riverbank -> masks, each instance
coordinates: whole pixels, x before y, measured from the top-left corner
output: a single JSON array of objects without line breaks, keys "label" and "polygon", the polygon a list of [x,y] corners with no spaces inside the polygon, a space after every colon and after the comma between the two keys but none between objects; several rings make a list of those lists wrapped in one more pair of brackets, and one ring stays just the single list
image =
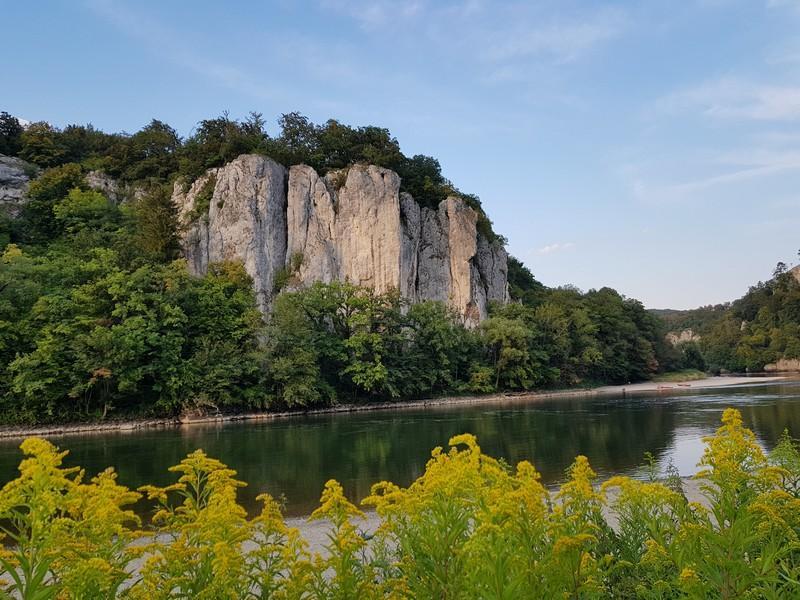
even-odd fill
[{"label": "riverbank", "polygon": [[0,438],[19,438],[33,436],[51,436],[108,432],[112,431],[131,432],[145,429],[187,427],[198,424],[244,421],[265,421],[291,418],[311,414],[324,414],[387,410],[415,409],[446,405],[457,405],[506,402],[527,402],[539,400],[598,397],[602,396],[677,393],[722,387],[754,385],[788,379],[784,376],[722,376],[677,383],[651,381],[633,384],[534,392],[503,393],[475,396],[450,396],[423,400],[339,405],[302,411],[262,412],[196,417],[178,417],[158,419],[142,419],[64,424],[32,427],[16,426],[0,426]]}]

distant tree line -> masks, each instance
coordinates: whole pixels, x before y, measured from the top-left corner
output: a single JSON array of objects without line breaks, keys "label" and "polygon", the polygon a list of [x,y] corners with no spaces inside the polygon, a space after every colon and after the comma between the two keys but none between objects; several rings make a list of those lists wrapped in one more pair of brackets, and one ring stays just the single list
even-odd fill
[{"label": "distant tree line", "polygon": [[775,362],[782,358],[791,359],[800,359],[800,282],[782,261],[776,267],[770,280],[753,285],[743,297],[733,302],[720,317],[714,319],[702,336],[700,344],[704,359],[711,371],[727,370],[733,372],[762,371],[765,365]]},{"label": "distant tree line", "polygon": [[679,343],[668,352],[665,364],[668,369],[688,368],[706,370],[712,373],[729,372],[762,372],[765,366],[781,359],[800,359],[800,281],[784,262],[779,262],[770,279],[752,286],[745,295],[736,301],[689,310],[656,310],[650,311],[662,320],[666,329],[677,333],[690,328],[699,339]]}]

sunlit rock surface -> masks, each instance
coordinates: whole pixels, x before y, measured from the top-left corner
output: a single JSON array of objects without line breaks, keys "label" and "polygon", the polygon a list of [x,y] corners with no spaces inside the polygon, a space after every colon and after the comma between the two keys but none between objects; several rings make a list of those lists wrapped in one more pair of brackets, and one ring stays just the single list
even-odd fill
[{"label": "sunlit rock surface", "polygon": [[401,179],[394,171],[371,165],[357,165],[322,177],[307,165],[296,165],[287,170],[265,156],[243,155],[222,168],[210,170],[187,190],[177,183],[172,194],[182,222],[182,247],[192,272],[203,275],[211,263],[223,260],[241,260],[253,280],[261,309],[268,310],[280,271],[291,288],[301,288],[315,282],[347,281],[382,292],[397,290],[410,301],[437,300],[447,302],[467,324],[474,324],[486,317],[489,301],[507,302],[507,255],[501,243],[488,241],[476,231],[477,213],[457,197],[447,198],[436,210],[419,206],[409,194],[400,192]]}]

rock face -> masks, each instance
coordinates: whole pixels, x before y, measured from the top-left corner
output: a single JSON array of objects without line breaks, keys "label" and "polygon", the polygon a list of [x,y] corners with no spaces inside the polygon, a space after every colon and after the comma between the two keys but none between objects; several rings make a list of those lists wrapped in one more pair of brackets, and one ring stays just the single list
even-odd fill
[{"label": "rock face", "polygon": [[91,189],[101,193],[107,197],[112,202],[119,205],[125,198],[125,191],[118,181],[99,170],[94,170],[89,172],[85,176],[85,181],[87,186]]},{"label": "rock face", "polygon": [[222,168],[211,170],[195,182],[186,194],[176,182],[173,198],[179,209],[179,216],[188,226],[183,238],[183,247],[191,270],[198,274],[205,273],[211,263],[234,260],[241,261],[254,282],[258,306],[266,312],[271,300],[277,274],[283,268],[286,257],[286,169],[269,158],[245,154]]},{"label": "rock face", "polygon": [[488,301],[507,302],[507,254],[500,243],[490,243],[476,231],[477,213],[458,198],[447,198],[436,210],[420,207],[409,194],[400,192],[400,177],[390,170],[370,165],[358,165],[321,177],[310,167],[298,164],[287,171],[269,158],[245,154],[222,168],[211,170],[185,193],[177,184],[173,196],[183,222],[183,249],[193,273],[204,274],[210,263],[222,260],[241,260],[253,279],[261,309],[267,310],[274,294],[277,273],[285,268],[293,287],[303,287],[315,282],[347,281],[382,293],[394,289],[411,301],[438,300],[447,302],[467,324],[474,324],[486,317]]},{"label": "rock face", "polygon": [[788,359],[782,358],[775,363],[771,363],[764,366],[764,371],[769,372],[800,372],[800,359]]},{"label": "rock face", "polygon": [[673,346],[676,346],[682,343],[695,342],[700,341],[701,337],[690,328],[679,331],[672,331],[667,333],[665,337],[668,343],[669,343]]},{"label": "rock face", "polygon": [[[39,168],[18,158],[0,155],[0,209],[7,215],[13,218],[18,217],[26,200],[26,194],[30,181],[39,174]],[[119,204],[132,197],[136,199],[141,193],[141,189],[132,189],[122,185],[116,180],[101,171],[95,170],[88,172],[85,176],[85,182],[88,187],[101,193],[114,203]]]},{"label": "rock face", "polygon": [[15,219],[19,214],[25,201],[25,195],[32,175],[36,173],[38,169],[34,166],[20,159],[3,155],[0,155],[0,209],[7,215]]}]

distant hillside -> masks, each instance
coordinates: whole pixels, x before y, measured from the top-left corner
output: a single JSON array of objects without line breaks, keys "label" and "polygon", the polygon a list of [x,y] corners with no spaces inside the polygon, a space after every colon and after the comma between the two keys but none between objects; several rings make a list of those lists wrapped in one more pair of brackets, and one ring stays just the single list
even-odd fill
[{"label": "distant hillside", "polygon": [[778,263],[770,279],[752,286],[744,296],[728,305],[717,307],[706,307],[692,311],[674,311],[679,314],[666,315],[677,327],[696,325],[701,336],[699,346],[708,369],[714,371],[726,370],[735,372],[760,371],[771,368],[777,363],[789,364],[794,359],[800,358],[800,276],[800,270],[796,267],[790,270],[785,263]]},{"label": "distant hillside", "polygon": [[666,329],[671,332],[678,332],[690,329],[696,334],[701,336],[709,330],[718,320],[722,318],[731,305],[729,302],[724,304],[709,305],[693,309],[684,310],[670,309],[651,309],[650,312],[662,320]]}]

